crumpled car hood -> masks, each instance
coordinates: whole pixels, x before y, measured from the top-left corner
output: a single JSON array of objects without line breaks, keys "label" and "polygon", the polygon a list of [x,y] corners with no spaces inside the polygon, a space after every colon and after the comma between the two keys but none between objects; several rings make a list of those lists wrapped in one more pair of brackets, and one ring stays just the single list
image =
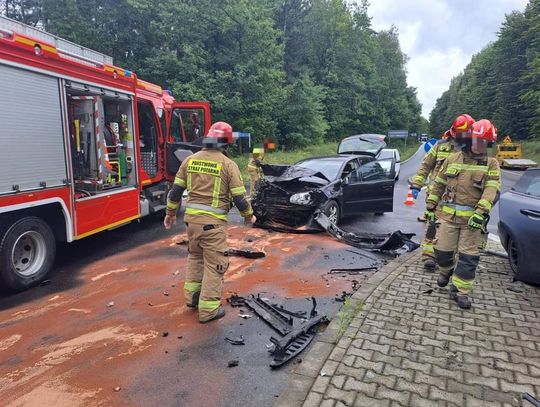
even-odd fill
[{"label": "crumpled car hood", "polygon": [[270,182],[283,182],[302,179],[303,178],[309,178],[310,182],[318,179],[321,181],[315,181],[324,185],[330,183],[330,180],[323,174],[321,172],[299,166],[280,165],[260,164],[263,172]]}]

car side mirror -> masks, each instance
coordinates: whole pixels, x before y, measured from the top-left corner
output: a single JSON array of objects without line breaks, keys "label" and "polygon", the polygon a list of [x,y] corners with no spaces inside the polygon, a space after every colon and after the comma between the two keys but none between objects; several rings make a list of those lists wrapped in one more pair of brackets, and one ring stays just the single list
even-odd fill
[{"label": "car side mirror", "polygon": [[346,177],[342,179],[341,184],[342,182],[342,186],[346,186],[350,184],[350,176],[346,176]]}]

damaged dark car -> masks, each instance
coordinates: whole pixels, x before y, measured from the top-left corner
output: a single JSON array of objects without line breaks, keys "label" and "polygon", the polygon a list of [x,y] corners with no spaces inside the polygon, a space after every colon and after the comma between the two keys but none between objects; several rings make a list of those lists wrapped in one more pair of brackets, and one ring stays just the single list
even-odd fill
[{"label": "damaged dark car", "polygon": [[375,158],[369,155],[338,155],[305,159],[291,166],[261,164],[265,176],[259,185],[252,201],[258,226],[275,229],[291,229],[321,230],[320,225],[313,220],[316,211],[322,211],[334,225],[345,217],[362,213],[376,213],[393,212],[393,202],[394,180],[392,174],[389,175]]}]

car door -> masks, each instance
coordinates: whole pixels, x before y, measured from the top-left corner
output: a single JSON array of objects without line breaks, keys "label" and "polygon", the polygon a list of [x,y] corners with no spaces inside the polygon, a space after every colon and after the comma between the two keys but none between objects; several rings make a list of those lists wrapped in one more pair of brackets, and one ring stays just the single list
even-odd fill
[{"label": "car door", "polygon": [[355,172],[348,177],[348,183],[343,188],[344,201],[343,210],[346,214],[393,212],[393,193],[395,183],[393,179],[389,179],[385,171],[376,160],[369,160],[358,167]]},{"label": "car door", "polygon": [[538,243],[540,240],[540,169],[528,170],[519,181],[510,197],[510,205],[506,206],[512,211],[511,224],[512,231],[520,252],[520,258],[518,261],[518,274],[525,274],[517,277],[527,281],[533,281],[540,284],[540,273],[537,266],[538,258]]}]

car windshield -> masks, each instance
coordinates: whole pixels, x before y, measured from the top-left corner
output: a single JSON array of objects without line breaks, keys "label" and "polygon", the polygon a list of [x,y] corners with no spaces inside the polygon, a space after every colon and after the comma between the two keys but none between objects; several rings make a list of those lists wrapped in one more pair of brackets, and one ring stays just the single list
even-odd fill
[{"label": "car windshield", "polygon": [[353,138],[349,139],[346,139],[341,142],[339,146],[338,153],[342,154],[349,152],[361,152],[363,151],[375,153],[379,148],[385,144],[384,142],[372,140],[368,140],[360,138]]},{"label": "car windshield", "polygon": [[331,181],[337,179],[339,174],[339,171],[344,161],[341,160],[312,159],[299,162],[294,166],[310,169],[314,171],[321,172],[327,179]]},{"label": "car windshield", "polygon": [[394,154],[393,150],[382,150],[379,155],[378,157],[379,161],[381,159],[392,159],[394,155]]}]

